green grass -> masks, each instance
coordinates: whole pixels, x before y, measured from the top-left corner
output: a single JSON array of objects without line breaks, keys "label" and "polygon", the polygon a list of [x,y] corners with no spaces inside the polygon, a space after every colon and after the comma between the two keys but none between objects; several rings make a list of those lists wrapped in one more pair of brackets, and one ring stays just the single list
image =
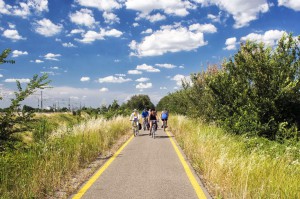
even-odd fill
[{"label": "green grass", "polygon": [[210,190],[216,197],[225,198],[300,198],[300,143],[281,144],[261,138],[252,138],[237,136],[231,134],[227,134],[221,129],[213,125],[209,125],[205,124],[200,121],[192,120],[182,116],[175,116],[170,119],[169,124],[174,135],[195,169],[202,174],[207,183]]},{"label": "green grass", "polygon": [[120,117],[116,117],[111,120],[107,120],[100,118],[87,120],[80,124],[71,127],[63,126],[55,130],[48,138],[46,142],[40,142],[30,145],[26,149],[2,153],[0,157],[0,198],[44,198],[53,194],[56,189],[61,186],[63,180],[69,177],[76,172],[80,168],[85,166],[95,159],[102,153],[110,148],[115,141],[123,135],[130,132],[131,127],[127,118]]}]

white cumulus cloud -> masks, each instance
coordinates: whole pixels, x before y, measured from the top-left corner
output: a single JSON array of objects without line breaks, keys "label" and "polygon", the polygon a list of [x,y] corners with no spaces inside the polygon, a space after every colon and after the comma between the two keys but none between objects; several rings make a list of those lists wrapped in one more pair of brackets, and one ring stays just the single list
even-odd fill
[{"label": "white cumulus cloud", "polygon": [[66,43],[62,43],[62,46],[65,47],[71,48],[72,47],[78,47],[76,46],[70,42]]},{"label": "white cumulus cloud", "polygon": [[105,92],[109,91],[108,88],[102,87],[104,88],[99,89],[100,92]]},{"label": "white cumulus cloud", "polygon": [[278,41],[284,34],[288,34],[284,31],[274,30],[271,30],[267,31],[263,34],[251,33],[241,38],[241,41],[245,42],[243,41],[249,40],[259,42],[263,42],[268,45],[271,46],[275,46]]},{"label": "white cumulus cloud", "polygon": [[235,41],[237,41],[236,37],[233,37],[226,39],[225,45],[227,46],[223,49],[228,50],[235,50],[236,48],[237,42]]},{"label": "white cumulus cloud", "polygon": [[145,82],[151,80],[148,78],[142,77],[140,78],[135,80],[135,81],[140,82]]},{"label": "white cumulus cloud", "polygon": [[127,9],[135,10],[142,13],[146,15],[150,13],[155,10],[160,10],[169,15],[184,16],[188,15],[189,14],[188,9],[193,9],[195,8],[189,1],[185,0],[149,0],[145,1],[137,0],[127,0],[125,4]]},{"label": "white cumulus cloud", "polygon": [[212,24],[202,24],[196,23],[198,24],[193,24],[189,26],[189,30],[192,31],[200,32],[205,33],[215,33],[217,32],[217,28]]},{"label": "white cumulus cloud", "polygon": [[44,19],[36,21],[33,25],[34,25],[35,29],[35,31],[39,34],[44,36],[49,37],[59,34],[62,31],[63,27],[61,24],[57,24],[57,25],[53,23],[48,19],[44,18]]},{"label": "white cumulus cloud", "polygon": [[27,2],[22,2],[18,1],[17,0],[15,5],[11,5],[7,4],[2,0],[0,0],[0,13],[3,14],[17,16],[24,18],[27,18],[33,12],[35,12],[40,13],[44,11],[48,11],[48,0],[27,0]]},{"label": "white cumulus cloud", "polygon": [[12,50],[12,55],[13,53],[12,57],[17,57],[23,55],[28,55],[28,53],[29,52],[25,51],[14,50],[13,52]]},{"label": "white cumulus cloud", "polygon": [[110,11],[114,9],[118,9],[122,7],[122,5],[115,0],[76,0],[77,3],[82,6],[91,7],[96,8],[102,11]]},{"label": "white cumulus cloud", "polygon": [[103,11],[103,17],[105,21],[105,23],[112,24],[116,23],[120,23],[120,19],[113,13],[110,13],[105,11],[104,13]]},{"label": "white cumulus cloud", "polygon": [[141,34],[150,34],[154,31],[150,28],[149,28],[146,30],[141,32]]},{"label": "white cumulus cloud", "polygon": [[157,66],[162,68],[166,68],[171,69],[172,68],[176,68],[176,66],[172,64],[168,64],[166,63],[164,64],[154,64]]},{"label": "white cumulus cloud", "polygon": [[45,61],[39,60],[38,59],[33,62],[37,63],[43,63]]},{"label": "white cumulus cloud", "polygon": [[74,12],[76,13],[72,13],[69,15],[70,21],[78,25],[81,25],[89,27],[93,27],[96,22],[94,18],[93,13],[91,10],[87,9],[82,9],[79,11]]},{"label": "white cumulus cloud", "polygon": [[80,81],[83,82],[90,81],[90,77],[81,77]]},{"label": "white cumulus cloud", "polygon": [[172,79],[171,77],[171,80],[176,81],[176,85],[178,86],[182,86],[182,81],[185,81],[190,82],[190,77],[189,76],[185,76],[180,74],[175,75]]},{"label": "white cumulus cloud", "polygon": [[142,70],[148,72],[160,72],[160,70],[156,68],[153,67],[153,66],[145,64],[141,64],[143,65],[137,65],[136,69],[138,70]]},{"label": "white cumulus cloud", "polygon": [[136,17],[136,20],[146,19],[150,21],[152,23],[156,23],[154,22],[165,20],[166,18],[166,16],[159,13],[153,14],[153,15],[141,13],[141,14],[138,15],[138,17]]},{"label": "white cumulus cloud", "polygon": [[136,88],[139,89],[145,89],[152,88],[152,83],[138,83],[140,84],[136,85]]},{"label": "white cumulus cloud", "polygon": [[29,83],[30,81],[30,79],[26,78],[18,78],[20,79],[16,78],[8,78],[10,79],[5,79],[4,82],[9,83],[16,83],[14,82],[19,81],[21,83]]},{"label": "white cumulus cloud", "polygon": [[130,78],[119,77],[113,76],[106,76],[108,77],[100,78],[99,77],[98,82],[101,83],[122,83],[132,81]]},{"label": "white cumulus cloud", "polygon": [[136,70],[128,70],[128,74],[136,75],[141,74],[142,74],[142,71]]},{"label": "white cumulus cloud", "polygon": [[[169,52],[189,51],[194,50],[198,48],[207,44],[207,43],[204,39],[203,31],[201,33],[199,28],[191,28],[192,30],[189,29],[180,25],[176,25],[172,26],[163,26],[160,30],[156,31],[150,35],[144,37],[140,43],[138,43],[133,39],[129,45],[129,46],[132,51],[131,56],[145,57],[146,56],[155,56],[162,55]],[[214,32],[210,25],[210,28],[203,28],[206,30],[201,30],[207,32],[207,31]]]},{"label": "white cumulus cloud", "polygon": [[44,54],[44,58],[48,60],[53,60],[58,61],[58,59],[56,59],[62,55],[58,54],[49,53],[45,55]]},{"label": "white cumulus cloud", "polygon": [[288,8],[292,9],[296,11],[300,11],[300,1],[298,0],[278,0],[278,6],[284,6]]},{"label": "white cumulus cloud", "polygon": [[84,33],[84,30],[82,29],[74,29],[69,33],[71,34],[75,34]]},{"label": "white cumulus cloud", "polygon": [[216,5],[217,6],[231,15],[235,21],[234,28],[240,28],[246,26],[248,26],[250,22],[257,19],[259,15],[260,14],[265,13],[269,11],[270,5],[267,0],[250,0],[252,1],[246,0],[194,0],[199,3],[200,3],[204,6]]},{"label": "white cumulus cloud", "polygon": [[101,32],[89,31],[83,34],[82,35],[83,38],[81,39],[75,39],[78,41],[84,43],[91,43],[97,40],[104,40],[106,36],[107,37],[120,37],[123,33],[121,31],[114,29],[106,30],[101,28],[100,31]]},{"label": "white cumulus cloud", "polygon": [[26,40],[26,38],[25,38],[20,35],[19,34],[17,30],[9,29],[8,29],[4,31],[2,35],[5,37],[14,41],[21,40]]},{"label": "white cumulus cloud", "polygon": [[33,8],[36,9],[34,10],[40,12],[47,11],[48,11],[48,0],[28,0],[28,5]]}]

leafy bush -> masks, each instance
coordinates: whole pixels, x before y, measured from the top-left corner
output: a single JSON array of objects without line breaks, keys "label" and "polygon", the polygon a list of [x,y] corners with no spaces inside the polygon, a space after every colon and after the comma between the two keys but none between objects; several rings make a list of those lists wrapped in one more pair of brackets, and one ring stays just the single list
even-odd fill
[{"label": "leafy bush", "polygon": [[200,73],[191,75],[192,84],[183,84],[184,89],[165,97],[159,102],[159,106],[171,107],[175,110],[183,110],[179,113],[187,114],[194,117],[200,117],[206,120],[216,122],[229,131],[238,134],[258,135],[275,140],[293,139],[298,140],[298,129],[300,125],[300,54],[299,46],[300,44],[300,36],[295,38],[290,34],[282,37],[274,49],[265,45],[264,43],[257,43],[248,41],[241,46],[237,53],[230,59],[224,61],[222,67],[213,66],[209,67],[207,71]]}]

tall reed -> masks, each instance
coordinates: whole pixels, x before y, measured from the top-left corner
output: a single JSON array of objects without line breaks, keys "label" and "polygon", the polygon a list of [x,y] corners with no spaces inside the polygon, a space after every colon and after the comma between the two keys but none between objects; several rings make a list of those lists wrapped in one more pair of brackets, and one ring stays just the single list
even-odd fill
[{"label": "tall reed", "polygon": [[262,138],[249,138],[227,134],[221,129],[213,125],[208,125],[196,120],[191,120],[182,116],[175,116],[170,119],[169,123],[172,132],[187,156],[190,159],[193,166],[198,172],[202,174],[210,190],[215,196],[223,198],[284,198],[300,198],[300,144],[296,143],[288,145],[270,141]]},{"label": "tall reed", "polygon": [[80,168],[92,161],[100,154],[109,149],[115,141],[123,135],[129,132],[131,127],[127,118],[121,117],[116,117],[109,120],[101,119],[92,119],[80,124],[70,127],[63,126],[55,132],[52,133],[46,142],[35,144],[22,151],[14,151],[2,153],[0,157],[0,198],[44,198],[52,194],[61,184],[63,180],[75,173]]}]

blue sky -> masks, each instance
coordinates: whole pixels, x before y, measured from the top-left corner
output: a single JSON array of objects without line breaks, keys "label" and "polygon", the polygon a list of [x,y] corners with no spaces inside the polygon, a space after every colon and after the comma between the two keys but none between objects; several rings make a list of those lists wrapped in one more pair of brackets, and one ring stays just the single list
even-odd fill
[{"label": "blue sky", "polygon": [[[224,58],[228,58],[236,52],[239,47],[239,43],[248,39],[265,42],[271,46],[275,46],[278,40],[283,34],[292,32],[294,36],[299,35],[300,4],[299,0],[154,0],[143,1],[139,0],[24,0],[16,1],[0,0],[0,51],[8,48],[13,49],[9,59],[13,59],[17,62],[12,65],[6,64],[0,65],[0,94],[6,98],[0,102],[0,107],[6,107],[16,88],[15,80],[19,80],[25,84],[35,74],[48,73],[52,88],[43,91],[44,105],[49,107],[53,105],[66,106],[69,98],[73,107],[81,105],[96,107],[111,103],[114,98],[121,104],[135,94],[148,94],[155,104],[165,95],[180,88],[181,79],[192,73],[205,70],[208,64],[220,64]],[[37,107],[40,91],[25,101],[26,104]]]}]

